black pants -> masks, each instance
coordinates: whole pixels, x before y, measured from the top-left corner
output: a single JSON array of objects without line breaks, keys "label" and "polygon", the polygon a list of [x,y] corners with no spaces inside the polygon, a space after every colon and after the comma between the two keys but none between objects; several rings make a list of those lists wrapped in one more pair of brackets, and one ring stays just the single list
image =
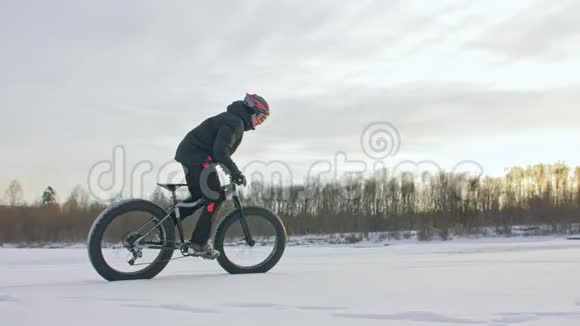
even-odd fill
[{"label": "black pants", "polygon": [[[191,241],[200,244],[206,244],[210,236],[212,224],[212,218],[224,201],[224,197],[216,170],[216,165],[211,163],[211,158],[199,165],[193,164],[191,166],[183,165],[187,185],[191,194],[191,200],[196,200],[200,198],[205,197],[211,201],[204,207],[196,226],[192,235]],[[180,212],[182,216],[187,216],[193,214],[193,210],[181,208]]]}]

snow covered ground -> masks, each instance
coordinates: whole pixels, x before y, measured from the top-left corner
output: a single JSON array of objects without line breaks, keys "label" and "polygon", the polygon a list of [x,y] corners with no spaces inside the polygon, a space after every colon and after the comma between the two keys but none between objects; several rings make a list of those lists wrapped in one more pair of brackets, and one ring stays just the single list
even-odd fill
[{"label": "snow covered ground", "polygon": [[196,325],[516,325],[580,325],[580,241],[550,238],[523,239],[464,240],[425,243],[397,242],[390,246],[291,246],[277,267],[269,273],[260,275],[228,275],[216,263],[192,258],[174,260],[155,280],[106,283],[93,271],[84,249],[34,249],[0,248],[0,325]]}]

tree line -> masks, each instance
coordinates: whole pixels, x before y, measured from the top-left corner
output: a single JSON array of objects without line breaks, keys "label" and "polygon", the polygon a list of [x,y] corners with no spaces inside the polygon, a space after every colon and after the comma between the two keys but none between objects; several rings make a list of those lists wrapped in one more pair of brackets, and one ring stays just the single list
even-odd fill
[{"label": "tree line", "polygon": [[[442,172],[432,175],[423,175],[419,178],[407,172],[393,177],[380,172],[372,176],[350,177],[332,181],[326,181],[316,178],[306,180],[303,185],[286,187],[278,185],[255,183],[241,194],[244,204],[265,206],[273,211],[283,219],[290,235],[342,233],[359,233],[363,236],[371,232],[384,232],[393,238],[406,237],[415,232],[420,240],[436,238],[448,239],[451,235],[485,235],[490,233],[510,235],[514,226],[527,226],[542,225],[545,232],[554,233],[580,233],[580,167],[572,168],[561,162],[551,164],[541,164],[525,167],[511,167],[503,177],[473,176],[466,174]],[[14,180],[5,192],[6,205],[0,206],[0,243],[12,243],[83,242],[94,219],[108,204],[92,201],[86,191],[77,186],[62,204],[57,202],[55,190],[50,186],[43,192],[41,199],[31,204],[25,204],[22,200],[22,186]],[[166,208],[169,204],[169,197],[158,188],[149,199]],[[231,207],[229,203],[222,206],[218,215],[225,213]],[[196,217],[189,224],[185,232],[190,231]]]},{"label": "tree line", "polygon": [[283,217],[290,234],[315,234],[356,232],[365,233],[381,231],[391,233],[393,237],[400,237],[415,231],[421,239],[441,238],[448,239],[450,235],[485,235],[489,233],[510,234],[514,226],[530,226],[539,225],[548,226],[549,233],[579,233],[580,213],[580,166],[573,169],[561,162],[553,164],[539,164],[525,168],[512,166],[503,177],[471,176],[467,174],[440,172],[436,174],[416,176],[409,173],[403,173],[395,177],[388,177],[384,172],[365,178],[348,178],[335,182],[322,182],[316,179],[309,180],[303,187],[286,187],[266,186],[253,188],[246,196],[248,202],[267,207]]}]

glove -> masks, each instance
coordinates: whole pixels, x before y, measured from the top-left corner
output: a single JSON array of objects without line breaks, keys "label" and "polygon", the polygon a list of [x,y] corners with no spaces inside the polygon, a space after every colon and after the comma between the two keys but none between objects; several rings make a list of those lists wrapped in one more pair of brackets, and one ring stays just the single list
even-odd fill
[{"label": "glove", "polygon": [[235,184],[240,185],[246,186],[246,180],[245,176],[241,173],[238,174],[234,175],[233,175],[231,179]]}]

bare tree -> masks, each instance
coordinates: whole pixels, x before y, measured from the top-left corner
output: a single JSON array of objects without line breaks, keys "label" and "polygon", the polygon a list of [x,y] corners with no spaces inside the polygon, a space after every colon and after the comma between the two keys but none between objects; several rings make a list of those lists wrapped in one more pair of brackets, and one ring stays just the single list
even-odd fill
[{"label": "bare tree", "polygon": [[82,211],[87,209],[90,205],[89,196],[86,190],[79,185],[75,186],[70,195],[64,203],[63,206],[63,210],[67,212]]},{"label": "bare tree", "polygon": [[5,196],[10,206],[17,206],[22,204],[23,202],[23,189],[19,181],[17,180],[13,180],[9,185],[7,190],[6,191]]},{"label": "bare tree", "polygon": [[160,206],[164,208],[169,207],[171,204],[171,200],[160,188],[156,188],[155,190],[150,197],[150,200]]},{"label": "bare tree", "polygon": [[576,204],[580,209],[580,166],[579,166],[575,168],[574,178],[575,188],[573,191],[575,191],[576,200]]}]

